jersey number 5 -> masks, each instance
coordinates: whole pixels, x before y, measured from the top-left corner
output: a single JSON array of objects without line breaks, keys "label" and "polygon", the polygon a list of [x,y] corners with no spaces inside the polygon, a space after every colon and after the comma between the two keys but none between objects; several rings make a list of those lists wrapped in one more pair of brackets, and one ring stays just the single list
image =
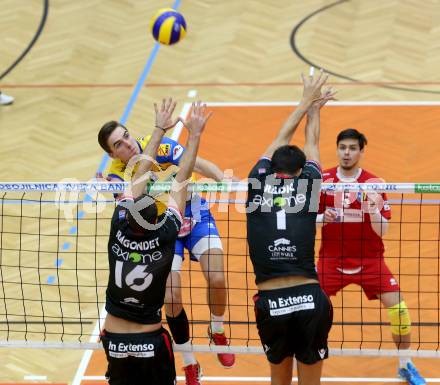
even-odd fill
[{"label": "jersey number 5", "polygon": [[[152,282],[153,278],[152,274],[146,271],[147,265],[136,265],[135,268],[125,275],[125,284],[133,290],[138,291],[142,291],[148,288]],[[116,261],[115,270],[115,282],[118,287],[122,289],[123,261]],[[139,283],[140,280],[143,283]],[[135,285],[135,280],[137,282]]]}]

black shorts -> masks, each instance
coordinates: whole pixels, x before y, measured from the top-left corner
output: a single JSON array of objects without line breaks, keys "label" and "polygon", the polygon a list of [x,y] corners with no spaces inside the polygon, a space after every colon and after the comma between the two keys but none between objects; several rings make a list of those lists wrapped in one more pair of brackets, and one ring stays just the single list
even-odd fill
[{"label": "black shorts", "polygon": [[313,364],[328,357],[328,347],[327,342],[328,334],[332,324],[333,314],[331,302],[317,283],[303,285],[280,289],[260,291],[254,296],[256,320],[259,335],[268,360],[274,364],[279,364],[284,358],[295,356],[297,360],[305,364]]},{"label": "black shorts", "polygon": [[174,357],[172,347],[172,341],[168,332],[163,327],[157,331],[149,333],[111,333],[104,330],[101,340],[107,357],[108,365],[106,377],[110,385],[143,385],[147,384],[156,385],[176,385],[176,375]]}]

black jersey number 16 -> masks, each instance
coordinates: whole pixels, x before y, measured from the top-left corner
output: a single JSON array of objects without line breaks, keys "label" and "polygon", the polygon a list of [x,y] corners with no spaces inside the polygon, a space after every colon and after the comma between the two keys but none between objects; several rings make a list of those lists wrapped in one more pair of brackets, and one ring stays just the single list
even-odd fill
[{"label": "black jersey number 16", "polygon": [[[153,278],[152,274],[146,271],[148,265],[136,265],[131,271],[125,274],[125,284],[133,290],[138,291],[142,291],[148,288],[152,282]],[[123,274],[123,261],[116,261],[115,270],[115,282],[118,287],[122,288]]]}]

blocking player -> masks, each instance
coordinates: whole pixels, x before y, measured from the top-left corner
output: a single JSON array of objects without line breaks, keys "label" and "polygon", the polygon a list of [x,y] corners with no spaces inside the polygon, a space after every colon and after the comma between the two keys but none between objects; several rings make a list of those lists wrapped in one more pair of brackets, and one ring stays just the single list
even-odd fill
[{"label": "blocking player", "polygon": [[[321,88],[328,77],[321,73],[318,78],[303,78],[304,87],[302,100],[281,128],[276,138],[253,168],[249,175],[247,206],[247,234],[250,256],[253,264],[258,292],[254,297],[257,326],[260,338],[270,365],[272,385],[291,385],[294,356],[297,360],[299,384],[316,385],[320,383],[323,359],[328,357],[327,337],[332,323],[332,309],[331,304],[319,285],[314,262],[314,247],[321,176],[319,161],[319,108],[332,98],[335,92],[328,90],[321,95]],[[304,150],[289,144],[298,125],[308,111],[308,117],[305,132],[306,139]]]},{"label": "blocking player", "polygon": [[[177,240],[172,268],[168,281],[165,301],[166,305],[166,318],[175,343],[184,351],[182,355],[186,380],[188,385],[200,385],[201,369],[194,355],[189,349],[191,345],[188,318],[182,304],[181,279],[181,271],[185,247],[189,251],[191,260],[199,261],[208,286],[207,291],[207,300],[211,314],[211,320],[208,332],[210,339],[217,345],[229,345],[224,332],[223,321],[227,300],[226,286],[223,261],[223,249],[215,221],[208,208],[205,199],[200,198],[188,200],[185,208],[183,224]],[[115,121],[110,121],[103,126],[98,135],[99,143],[112,159],[111,167],[107,171],[109,180],[123,181],[127,163],[144,149],[151,137],[136,139],[130,135],[126,127]],[[172,171],[180,162],[185,151],[184,147],[172,139],[163,137],[159,146],[154,167],[155,173],[159,179],[161,173]],[[223,180],[223,172],[213,163],[197,156],[194,170],[209,178],[219,181]],[[218,358],[221,364],[226,368],[233,367],[236,357],[232,354],[219,353]],[[175,124],[171,120],[168,124]]]},{"label": "blocking player", "polygon": [[[328,192],[321,195],[320,210],[317,221],[318,225],[322,226],[322,240],[319,253],[318,268],[319,277],[322,288],[330,296],[336,295],[343,287],[353,283],[361,286],[369,300],[379,299],[388,312],[391,325],[392,338],[398,349],[409,349],[411,340],[411,324],[409,312],[396,279],[386,264],[384,257],[384,246],[382,238],[387,231],[391,217],[391,211],[386,194],[351,192]],[[365,136],[355,129],[350,128],[339,132],[336,142],[339,166],[323,171],[324,182],[373,183],[383,181],[360,166],[367,140]],[[409,357],[400,357],[398,374],[411,385],[422,385],[426,382],[419,373]]]},{"label": "blocking player", "polygon": [[164,301],[166,283],[171,267],[174,255],[175,242],[183,220],[182,213],[185,207],[187,184],[193,170],[201,134],[210,115],[206,113],[206,106],[195,104],[188,120],[185,124],[189,132],[187,147],[171,189],[169,207],[159,216],[154,198],[144,193],[147,181],[144,176],[151,168],[161,140],[166,130],[173,126],[168,124],[176,103],[163,103],[159,111],[156,107],[156,127],[148,144],[145,148],[131,183],[131,189],[118,204],[113,214],[108,246],[109,270],[109,278],[106,296],[106,304],[107,316],[101,338],[108,362],[108,367],[106,376],[110,385],[139,385],[147,383],[153,385],[176,385],[176,376],[174,358],[170,336],[161,323],[161,311]]}]

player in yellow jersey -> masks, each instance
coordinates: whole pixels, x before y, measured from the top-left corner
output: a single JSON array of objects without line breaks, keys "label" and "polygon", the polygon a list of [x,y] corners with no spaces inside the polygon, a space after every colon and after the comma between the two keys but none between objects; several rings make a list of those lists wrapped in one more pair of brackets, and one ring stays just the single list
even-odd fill
[{"label": "player in yellow jersey", "polygon": [[[215,345],[229,345],[224,332],[223,321],[227,298],[223,259],[223,249],[215,221],[207,207],[206,201],[202,198],[187,200],[184,222],[176,244],[176,249],[171,272],[168,279],[165,301],[167,321],[175,343],[183,348],[190,346],[189,322],[182,304],[181,285],[181,270],[185,247],[188,251],[192,260],[200,262],[203,273],[208,285],[207,292],[208,305],[211,313],[211,320],[208,332],[210,338]],[[113,161],[107,171],[107,179],[119,181],[124,180],[124,175],[127,164],[132,157],[141,153],[149,141],[149,137],[141,138],[133,138],[125,126],[116,121],[110,121],[103,125],[98,134],[98,141],[103,150],[107,152]],[[177,166],[185,150],[180,144],[169,138],[164,138],[159,146],[156,159],[161,170],[165,170],[171,166]],[[186,385],[200,385],[201,369],[192,352],[183,352],[183,356]],[[199,173],[206,177],[219,181],[223,180],[224,174],[215,164],[207,160],[197,157],[194,171]],[[228,368],[233,366],[235,362],[235,356],[231,354],[218,354],[218,359],[223,366]],[[169,120],[170,126],[178,122]],[[171,98],[167,103],[172,103]],[[156,165],[156,171],[160,171]]]}]

